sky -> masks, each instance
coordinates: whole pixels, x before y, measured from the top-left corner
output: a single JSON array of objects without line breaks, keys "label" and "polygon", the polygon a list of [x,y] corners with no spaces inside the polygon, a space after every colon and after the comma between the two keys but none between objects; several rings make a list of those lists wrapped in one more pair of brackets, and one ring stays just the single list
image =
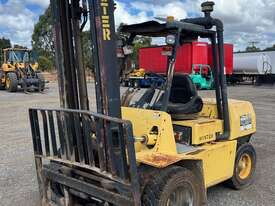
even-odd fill
[{"label": "sky", "polygon": [[[258,42],[257,46],[261,48],[272,46],[275,42],[275,0],[215,0],[215,11],[212,15],[224,21],[225,27],[225,42],[234,44],[235,51],[246,49],[250,42],[254,41]],[[151,20],[155,17],[165,17],[172,14],[176,19],[180,19],[188,17],[192,17],[201,16],[200,5],[203,0],[117,0],[117,9],[115,13],[116,26],[123,22],[128,24]],[[49,4],[49,0],[0,0],[0,37],[10,38],[13,44],[18,44],[29,47],[31,46],[31,37],[34,26]]]}]

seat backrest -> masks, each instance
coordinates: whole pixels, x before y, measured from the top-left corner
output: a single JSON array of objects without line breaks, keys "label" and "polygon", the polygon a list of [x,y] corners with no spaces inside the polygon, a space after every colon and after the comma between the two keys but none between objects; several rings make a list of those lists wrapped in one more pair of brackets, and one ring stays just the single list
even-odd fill
[{"label": "seat backrest", "polygon": [[197,96],[197,91],[195,86],[192,82],[191,78],[186,74],[175,74],[173,78],[172,84],[170,97],[169,101],[173,103],[182,103],[184,104],[190,101],[192,97]]}]

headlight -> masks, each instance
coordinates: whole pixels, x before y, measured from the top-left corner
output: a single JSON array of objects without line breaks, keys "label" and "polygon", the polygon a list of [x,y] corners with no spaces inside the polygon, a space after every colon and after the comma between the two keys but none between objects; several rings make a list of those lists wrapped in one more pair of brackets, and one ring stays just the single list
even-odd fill
[{"label": "headlight", "polygon": [[169,45],[174,45],[176,40],[175,36],[173,35],[168,35],[166,38],[166,43]]}]

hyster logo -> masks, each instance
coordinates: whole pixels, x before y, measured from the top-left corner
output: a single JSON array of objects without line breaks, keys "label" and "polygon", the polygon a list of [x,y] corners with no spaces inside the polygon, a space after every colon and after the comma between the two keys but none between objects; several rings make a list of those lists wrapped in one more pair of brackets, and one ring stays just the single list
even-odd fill
[{"label": "hyster logo", "polygon": [[210,134],[203,136],[199,138],[200,141],[204,141],[211,140],[213,138],[213,134]]},{"label": "hyster logo", "polygon": [[110,23],[110,18],[108,13],[109,5],[108,0],[101,0],[102,14],[101,18],[102,20],[103,36],[103,40],[107,41],[111,40]]}]

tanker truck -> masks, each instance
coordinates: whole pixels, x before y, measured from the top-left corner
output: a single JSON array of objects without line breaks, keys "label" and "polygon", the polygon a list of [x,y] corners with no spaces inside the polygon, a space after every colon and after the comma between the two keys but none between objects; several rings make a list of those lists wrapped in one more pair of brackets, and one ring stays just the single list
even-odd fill
[{"label": "tanker truck", "polygon": [[234,53],[234,60],[233,73],[230,77],[229,81],[232,83],[242,82],[246,80],[250,80],[257,85],[260,85],[264,83],[274,83],[275,81],[275,51],[266,51],[262,52],[250,52],[238,53]]}]

